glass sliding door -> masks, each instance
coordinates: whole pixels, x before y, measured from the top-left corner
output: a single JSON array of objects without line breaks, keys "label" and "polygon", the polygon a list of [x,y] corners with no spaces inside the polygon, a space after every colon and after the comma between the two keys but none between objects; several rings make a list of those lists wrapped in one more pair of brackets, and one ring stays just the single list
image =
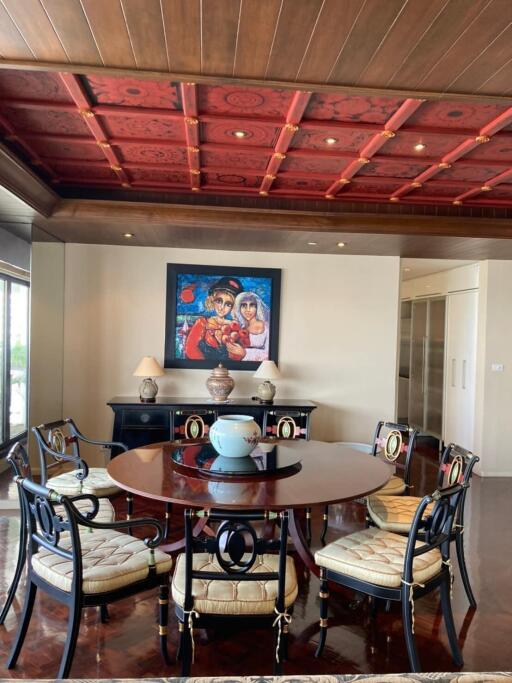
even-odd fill
[{"label": "glass sliding door", "polygon": [[7,446],[10,442],[23,435],[27,431],[28,365],[28,334],[29,290],[28,283],[13,277],[0,273],[0,418],[0,448]]}]

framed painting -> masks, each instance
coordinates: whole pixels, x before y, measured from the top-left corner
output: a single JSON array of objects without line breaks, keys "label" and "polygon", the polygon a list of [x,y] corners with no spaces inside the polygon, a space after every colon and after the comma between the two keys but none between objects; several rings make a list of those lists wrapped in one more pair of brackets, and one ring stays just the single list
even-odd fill
[{"label": "framed painting", "polygon": [[220,362],[228,369],[255,370],[263,360],[278,361],[278,349],[281,273],[280,269],[167,264],[167,277],[165,347],[165,367],[194,368],[213,368]]}]

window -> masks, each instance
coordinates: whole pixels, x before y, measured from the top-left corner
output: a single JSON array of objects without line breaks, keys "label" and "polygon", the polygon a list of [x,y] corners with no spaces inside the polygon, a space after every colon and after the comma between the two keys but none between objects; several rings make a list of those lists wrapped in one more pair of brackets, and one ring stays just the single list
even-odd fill
[{"label": "window", "polygon": [[15,439],[23,435],[27,430],[27,398],[28,376],[28,330],[29,288],[28,283],[10,276],[0,273],[0,448]]}]

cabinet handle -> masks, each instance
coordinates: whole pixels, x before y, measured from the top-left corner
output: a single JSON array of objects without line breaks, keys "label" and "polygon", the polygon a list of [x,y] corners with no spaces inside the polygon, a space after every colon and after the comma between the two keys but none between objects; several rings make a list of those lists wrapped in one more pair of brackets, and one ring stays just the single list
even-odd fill
[{"label": "cabinet handle", "polygon": [[466,389],[466,368],[467,362],[468,361],[464,360],[462,362],[462,389]]},{"label": "cabinet handle", "polygon": [[455,384],[456,362],[456,358],[452,358],[451,365],[452,365],[451,372],[451,385],[453,389],[456,385]]}]

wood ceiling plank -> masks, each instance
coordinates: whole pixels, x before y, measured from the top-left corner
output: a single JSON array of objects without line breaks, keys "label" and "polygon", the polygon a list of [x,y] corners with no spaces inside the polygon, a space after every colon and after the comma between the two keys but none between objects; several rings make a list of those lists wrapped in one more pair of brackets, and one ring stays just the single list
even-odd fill
[{"label": "wood ceiling plank", "polygon": [[313,33],[322,4],[322,0],[283,0],[272,48],[265,77],[271,79],[284,79],[295,80],[300,67],[310,39]]},{"label": "wood ceiling plank", "polygon": [[[419,83],[424,76],[450,48],[456,41],[460,35],[482,12],[491,0],[451,0],[433,22],[414,48],[407,56],[405,60],[385,84],[390,87],[401,87],[417,89]],[[472,46],[466,45],[469,54]]]},{"label": "wood ceiling plank", "polygon": [[314,82],[321,82],[326,80],[341,51],[358,15],[364,5],[364,0],[347,0],[341,4],[338,0],[326,0],[323,5],[312,36],[297,75],[297,79]]},{"label": "wood ceiling plank", "polygon": [[85,13],[102,59],[103,63],[118,67],[135,67],[136,65],[130,39],[120,3],[116,1],[105,2],[105,0],[81,0],[83,8]]},{"label": "wood ceiling plank", "polygon": [[0,53],[3,58],[12,59],[34,59],[34,55],[3,5],[0,2]]},{"label": "wood ceiling plank", "polygon": [[136,62],[137,68],[168,71],[169,67],[166,48],[162,14],[159,0],[145,0],[141,2],[137,0],[120,0],[122,7]]},{"label": "wood ceiling plank", "polygon": [[200,0],[161,0],[161,3],[169,66],[172,71],[187,73],[199,73],[201,69],[201,44],[200,21]]},{"label": "wood ceiling plank", "polygon": [[383,3],[379,0],[368,0],[360,12],[341,53],[327,80],[332,83],[355,84],[364,70],[366,65],[376,51],[397,18],[405,4],[404,0],[387,0]]},{"label": "wood ceiling plank", "polygon": [[281,5],[281,0],[242,0],[239,29],[233,76],[251,78],[265,73],[272,45]]},{"label": "wood ceiling plank", "polygon": [[236,51],[238,28],[240,13],[240,0],[202,0],[201,33],[202,38],[201,51],[201,73],[230,76],[233,72]]},{"label": "wood ceiling plank", "polygon": [[102,65],[103,63],[79,0],[40,0],[68,57],[69,61],[89,65]]},{"label": "wood ceiling plank", "polygon": [[[510,31],[506,31],[507,27],[511,28],[512,16],[512,3],[507,2],[506,6],[499,0],[486,8],[479,18],[475,21],[462,33],[459,38],[444,54],[425,76],[419,82],[420,87],[429,89],[444,90],[448,88],[455,78],[471,65],[477,69],[473,68],[474,77],[473,84],[482,78],[477,72],[479,67],[480,73],[488,73],[489,63],[500,64],[495,53],[500,45],[499,41],[505,34],[506,44],[509,48],[508,53],[508,59],[512,56],[512,43]],[[487,64],[479,60],[483,53],[487,53]],[[471,89],[471,80],[468,87]],[[472,47],[468,51],[468,46]]]},{"label": "wood ceiling plank", "polygon": [[26,0],[22,3],[18,0],[2,0],[5,7],[37,59],[52,61],[69,61],[66,53],[50,21],[39,0]]},{"label": "wood ceiling plank", "polygon": [[356,85],[371,86],[376,83],[386,83],[392,75],[399,67],[416,45],[430,25],[443,10],[450,0],[432,0],[428,3],[409,2],[405,7],[374,54],[369,60],[366,67],[360,75]]},{"label": "wood ceiling plank", "polygon": [[478,88],[476,92],[478,95],[482,94],[484,95],[492,93],[499,92],[503,95],[506,95],[512,93],[512,79],[510,75],[512,72],[512,60],[504,63],[502,67],[482,84]]},{"label": "wood ceiling plank", "polygon": [[482,79],[486,78],[486,74],[492,73],[493,68],[498,68],[508,63],[509,65],[505,70],[503,76],[505,77],[501,85],[500,89],[494,91],[502,93],[512,87],[512,68],[509,63],[512,61],[512,25],[510,25],[488,49],[481,53],[479,57],[462,72],[459,77],[452,81],[447,87],[448,91],[459,91],[470,90],[478,84],[483,84]]}]

